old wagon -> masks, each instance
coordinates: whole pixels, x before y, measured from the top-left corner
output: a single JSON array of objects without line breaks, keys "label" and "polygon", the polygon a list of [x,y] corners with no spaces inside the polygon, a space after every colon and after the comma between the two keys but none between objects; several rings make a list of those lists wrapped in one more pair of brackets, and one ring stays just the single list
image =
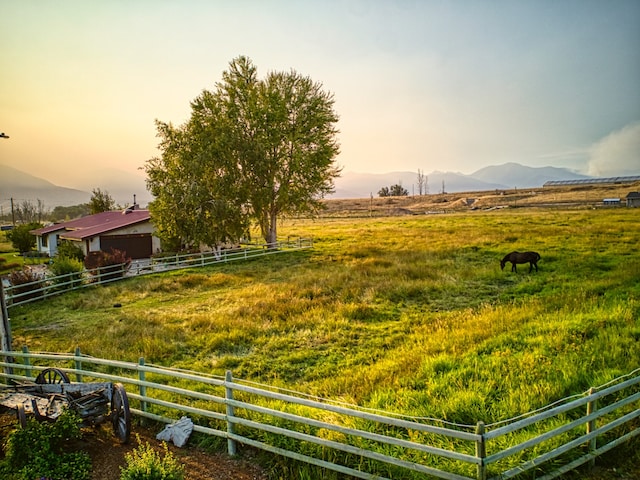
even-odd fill
[{"label": "old wagon", "polygon": [[63,371],[55,368],[48,368],[40,372],[34,382],[23,382],[13,385],[0,385],[0,405],[15,410],[20,424],[26,426],[28,415],[33,415],[39,421],[55,421],[66,408],[77,413],[84,424],[95,425],[110,421],[115,435],[122,444],[128,442],[131,429],[131,417],[127,395],[122,384],[102,382],[84,383],[72,383]]}]

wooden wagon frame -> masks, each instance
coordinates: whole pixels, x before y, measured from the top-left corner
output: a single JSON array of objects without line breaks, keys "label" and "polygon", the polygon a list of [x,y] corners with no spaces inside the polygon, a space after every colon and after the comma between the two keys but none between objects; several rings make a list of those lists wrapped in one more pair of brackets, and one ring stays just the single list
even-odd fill
[{"label": "wooden wagon frame", "polygon": [[123,385],[119,383],[98,382],[90,383],[72,383],[63,371],[55,368],[48,368],[39,373],[34,382],[21,383],[14,385],[0,385],[0,405],[15,410],[18,420],[24,428],[27,424],[27,415],[33,414],[37,421],[54,421],[67,409],[76,412],[85,425],[96,425],[110,421],[115,435],[121,443],[128,443],[131,430],[131,415],[127,395]]}]

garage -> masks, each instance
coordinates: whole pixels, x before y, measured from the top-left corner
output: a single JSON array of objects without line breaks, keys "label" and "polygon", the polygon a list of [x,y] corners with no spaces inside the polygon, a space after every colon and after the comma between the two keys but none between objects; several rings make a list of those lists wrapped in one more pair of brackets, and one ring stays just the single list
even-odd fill
[{"label": "garage", "polygon": [[100,251],[108,252],[112,249],[126,252],[126,256],[132,259],[150,258],[152,254],[152,239],[151,234],[147,233],[142,234],[131,234],[125,235],[103,236],[100,237]]}]

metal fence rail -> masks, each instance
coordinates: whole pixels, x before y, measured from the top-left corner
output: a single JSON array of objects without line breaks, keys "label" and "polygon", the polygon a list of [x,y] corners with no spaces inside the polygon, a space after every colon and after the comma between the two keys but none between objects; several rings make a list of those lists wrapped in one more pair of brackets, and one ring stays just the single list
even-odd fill
[{"label": "metal fence rail", "polygon": [[539,478],[552,479],[639,435],[640,399],[640,369],[607,385],[516,419],[492,425],[452,425],[382,413],[236,379],[229,372],[223,377],[149,365],[141,359],[136,363],[107,360],[82,355],[79,350],[72,354],[30,353],[26,348],[21,352],[0,351],[0,357],[15,359],[0,363],[4,370],[0,377],[6,382],[31,380],[44,368],[55,366],[81,382],[106,380],[126,384],[134,415],[169,423],[184,414],[191,416],[196,431],[226,439],[229,454],[234,455],[241,444],[362,479],[415,479],[427,476],[453,480],[476,479],[507,479],[535,470]]},{"label": "metal fence rail", "polygon": [[172,270],[207,266],[222,263],[245,260],[290,252],[313,247],[312,239],[299,238],[280,242],[274,245],[254,244],[241,248],[190,254],[179,254],[160,256],[142,260],[135,260],[130,263],[108,266],[55,276],[44,276],[40,279],[17,285],[9,285],[4,287],[4,292],[7,308],[20,305],[47,298],[59,294],[92,286],[106,284],[124,279],[129,277]]}]

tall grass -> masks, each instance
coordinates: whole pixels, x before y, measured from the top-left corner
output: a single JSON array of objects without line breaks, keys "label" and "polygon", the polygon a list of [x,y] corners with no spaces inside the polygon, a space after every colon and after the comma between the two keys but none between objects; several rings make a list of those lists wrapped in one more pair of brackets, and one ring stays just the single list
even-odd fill
[{"label": "tall grass", "polygon": [[[374,219],[289,220],[280,227],[283,235],[314,237],[314,249],[240,264],[215,266],[132,279],[11,310],[14,346],[27,344],[31,350],[72,351],[78,345],[84,353],[107,358],[135,361],[142,355],[149,362],[220,374],[232,369],[234,376],[410,416],[437,418],[462,424],[491,423],[507,419],[608,381],[640,366],[640,259],[638,211],[631,209],[564,211],[519,211]],[[528,273],[528,265],[520,266],[517,273],[499,270],[499,260],[511,250],[536,250],[542,255],[538,272]]]}]

